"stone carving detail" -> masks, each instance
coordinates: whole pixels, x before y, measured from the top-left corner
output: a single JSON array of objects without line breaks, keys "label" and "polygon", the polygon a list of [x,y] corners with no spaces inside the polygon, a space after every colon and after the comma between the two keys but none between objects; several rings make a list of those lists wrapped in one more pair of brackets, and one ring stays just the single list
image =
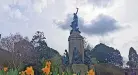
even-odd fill
[{"label": "stone carving detail", "polygon": [[76,48],[77,47],[74,47],[72,60],[72,64],[82,64],[83,62],[82,61],[82,57],[80,53]]}]

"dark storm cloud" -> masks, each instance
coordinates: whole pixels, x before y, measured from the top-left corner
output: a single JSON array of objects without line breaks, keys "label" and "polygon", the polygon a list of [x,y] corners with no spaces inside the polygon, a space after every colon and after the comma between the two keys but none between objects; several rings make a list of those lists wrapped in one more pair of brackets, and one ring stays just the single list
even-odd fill
[{"label": "dark storm cloud", "polygon": [[[92,20],[90,24],[88,25],[85,24],[83,19],[81,18],[79,18],[79,27],[81,32],[89,35],[100,35],[100,36],[108,34],[116,31],[122,28],[123,27],[120,27],[117,21],[113,18],[109,16],[104,15],[100,14],[102,15],[99,15],[96,19]],[[61,29],[66,30],[70,30],[71,28],[70,27],[72,20],[73,15],[72,17],[72,15],[68,15],[66,19],[64,19],[66,20],[62,22],[60,21],[61,22],[56,22],[56,23]]]},{"label": "dark storm cloud", "polygon": [[81,29],[83,32],[88,34],[91,35],[91,34],[96,35],[103,35],[119,30],[121,28],[118,23],[115,19],[109,16],[104,15],[100,15],[94,20],[92,20],[90,25],[86,27],[84,24],[81,28]]},{"label": "dark storm cloud", "polygon": [[88,3],[98,7],[106,7],[110,5],[112,5],[113,1],[114,0],[87,0]]}]

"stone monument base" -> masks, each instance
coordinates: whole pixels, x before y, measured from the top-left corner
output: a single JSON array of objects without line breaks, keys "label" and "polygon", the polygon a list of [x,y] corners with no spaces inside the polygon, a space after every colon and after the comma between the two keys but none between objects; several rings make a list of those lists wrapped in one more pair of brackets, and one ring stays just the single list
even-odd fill
[{"label": "stone monument base", "polygon": [[73,72],[77,74],[78,73],[80,72],[80,75],[85,75],[86,74],[88,70],[88,66],[84,64],[73,64],[72,67]]}]

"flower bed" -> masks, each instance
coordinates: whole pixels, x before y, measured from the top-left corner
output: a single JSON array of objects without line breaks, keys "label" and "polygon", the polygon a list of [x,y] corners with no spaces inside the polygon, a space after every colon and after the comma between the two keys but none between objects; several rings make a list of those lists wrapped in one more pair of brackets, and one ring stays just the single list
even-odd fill
[{"label": "flower bed", "polygon": [[[41,75],[78,75],[78,73],[76,74],[68,71],[60,73],[59,71],[59,67],[55,67],[50,65],[53,64],[49,61],[44,62],[45,64],[45,66],[41,69],[42,73]],[[27,68],[26,66],[26,70],[19,72],[18,69],[8,69],[8,67],[4,67],[0,72],[0,75],[34,75],[34,70],[32,66],[28,66]],[[88,70],[90,71],[85,74],[87,75],[95,75],[95,73],[93,69],[90,69],[92,70]]]}]

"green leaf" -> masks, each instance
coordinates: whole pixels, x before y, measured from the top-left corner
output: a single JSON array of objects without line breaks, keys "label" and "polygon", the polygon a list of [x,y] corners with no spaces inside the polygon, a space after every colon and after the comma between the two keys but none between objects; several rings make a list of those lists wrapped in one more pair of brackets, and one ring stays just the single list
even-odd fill
[{"label": "green leaf", "polygon": [[8,70],[7,75],[18,75],[18,70],[16,69],[9,69],[9,72]]}]

